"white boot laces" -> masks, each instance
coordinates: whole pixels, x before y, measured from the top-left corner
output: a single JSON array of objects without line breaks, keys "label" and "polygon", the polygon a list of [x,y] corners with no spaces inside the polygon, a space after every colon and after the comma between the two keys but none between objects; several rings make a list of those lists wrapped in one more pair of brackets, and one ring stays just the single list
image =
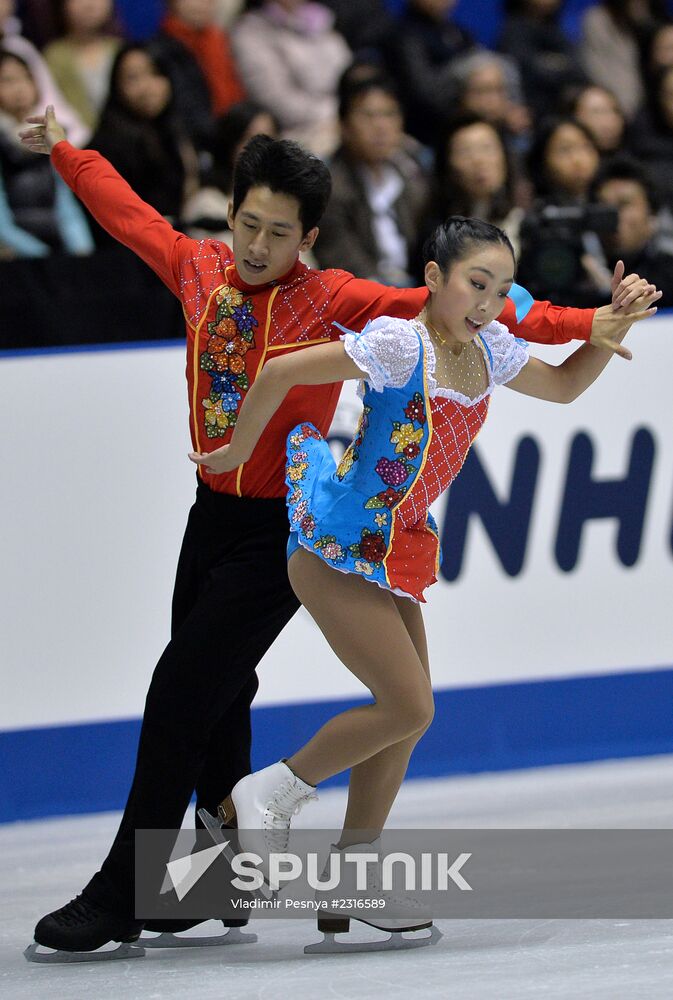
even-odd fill
[{"label": "white boot laces", "polygon": [[306,793],[301,790],[294,779],[286,778],[273,793],[270,801],[265,808],[263,820],[263,826],[265,833],[274,835],[266,838],[270,846],[275,850],[283,851],[287,848],[291,818],[299,813],[303,806],[308,802],[319,799],[315,792]]}]

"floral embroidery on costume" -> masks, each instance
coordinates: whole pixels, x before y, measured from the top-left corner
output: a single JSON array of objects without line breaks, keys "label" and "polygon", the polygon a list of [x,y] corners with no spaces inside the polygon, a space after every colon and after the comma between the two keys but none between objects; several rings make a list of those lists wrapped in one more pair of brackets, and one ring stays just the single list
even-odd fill
[{"label": "floral embroidery on costume", "polygon": [[393,425],[394,429],[390,439],[391,443],[395,444],[395,453],[406,453],[407,450],[415,446],[415,454],[417,455],[419,451],[418,444],[423,438],[423,429],[414,430],[412,422],[403,424],[395,422]]},{"label": "floral embroidery on costume", "polygon": [[365,404],[359,419],[354,440],[348,447],[344,453],[336,471],[337,479],[343,480],[359,457],[359,450],[362,444],[364,437],[369,425],[369,415],[372,408]]},{"label": "floral embroidery on costume", "polygon": [[288,466],[286,472],[292,483],[298,482],[304,479],[305,473],[308,468],[308,463],[304,463]]},{"label": "floral embroidery on costume", "polygon": [[305,517],[308,512],[308,500],[303,500],[297,504],[292,514],[292,522],[300,522]]},{"label": "floral embroidery on costume", "polygon": [[320,550],[324,558],[336,563],[344,562],[346,558],[346,553],[342,545],[338,543],[336,537],[332,535],[328,535],[320,537],[314,544],[314,548]]},{"label": "floral embroidery on costume", "polygon": [[393,487],[398,487],[402,485],[414,469],[401,459],[393,460],[381,457],[375,467],[375,471],[386,485]]},{"label": "floral embroidery on costume", "polygon": [[[395,447],[395,454],[402,457],[392,459],[382,456],[377,462],[374,470],[388,488],[369,498],[365,504],[365,509],[377,509],[385,506],[391,509],[402,499],[407,489],[406,483],[409,477],[416,474],[418,468],[412,461],[421,455],[421,444],[426,433],[426,416],[423,396],[417,392],[408,402],[403,411],[409,422],[393,421],[393,430],[390,436],[390,441]],[[414,422],[421,425],[418,429],[414,428]]]},{"label": "floral embroidery on costume", "polygon": [[309,423],[305,423],[301,425],[301,433],[303,437],[302,439],[305,440],[309,438],[316,440],[322,440],[322,436],[318,430]]},{"label": "floral embroidery on costume", "polygon": [[363,573],[368,576],[372,575],[374,571],[374,567],[369,563],[359,559],[355,561],[355,567],[356,571]]},{"label": "floral embroidery on costume", "polygon": [[307,538],[312,539],[315,531],[316,523],[315,518],[310,513],[301,519],[300,526],[302,532]]},{"label": "floral embroidery on costume", "polygon": [[387,551],[387,542],[382,529],[374,532],[367,528],[363,528],[361,534],[360,542],[349,546],[349,551],[353,556],[364,559],[375,567],[381,567]]},{"label": "floral embroidery on costume", "polygon": [[402,500],[405,490],[396,490],[389,488],[371,497],[365,504],[365,509],[376,509],[384,507],[391,509]]},{"label": "floral embroidery on costume", "polygon": [[343,480],[350,470],[357,459],[352,443],[344,452],[336,471],[336,475],[339,480]]},{"label": "floral embroidery on costume", "polygon": [[424,425],[426,421],[426,417],[423,396],[419,393],[415,393],[413,397],[409,402],[404,412],[407,419]]},{"label": "floral embroidery on costume", "polygon": [[217,310],[215,320],[208,323],[209,338],[206,347],[199,357],[200,368],[211,376],[211,386],[209,396],[201,402],[206,411],[205,418],[206,435],[211,438],[224,436],[227,430],[235,425],[242,393],[249,388],[249,379],[246,370],[246,355],[254,346],[254,329],[259,324],[253,313],[253,303],[251,299],[245,300],[241,292],[230,286],[225,286],[216,294]]}]

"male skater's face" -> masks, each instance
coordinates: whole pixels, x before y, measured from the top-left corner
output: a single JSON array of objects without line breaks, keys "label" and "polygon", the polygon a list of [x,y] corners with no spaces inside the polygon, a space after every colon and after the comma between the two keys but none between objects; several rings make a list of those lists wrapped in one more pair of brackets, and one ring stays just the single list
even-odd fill
[{"label": "male skater's face", "polygon": [[299,202],[293,197],[272,191],[267,187],[254,187],[249,190],[234,217],[232,204],[229,208],[229,224],[233,234],[233,249],[239,275],[248,284],[264,284],[277,280],[292,269],[300,252],[311,249],[318,234],[318,229],[314,228],[304,235],[299,214]]}]

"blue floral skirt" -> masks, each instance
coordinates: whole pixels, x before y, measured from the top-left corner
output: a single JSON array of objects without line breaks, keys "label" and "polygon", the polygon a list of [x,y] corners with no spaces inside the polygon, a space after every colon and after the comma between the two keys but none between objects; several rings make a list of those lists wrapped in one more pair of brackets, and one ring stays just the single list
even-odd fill
[{"label": "blue floral skirt", "polygon": [[313,553],[334,569],[359,576],[393,593],[422,602],[424,588],[435,581],[436,537],[428,537],[425,524],[418,530],[395,527],[395,545],[390,546],[393,513],[386,508],[371,513],[371,527],[361,527],[363,496],[337,474],[337,466],[328,444],[312,424],[305,423],[295,427],[288,437],[286,477],[290,532],[287,551],[288,559],[300,546]]}]

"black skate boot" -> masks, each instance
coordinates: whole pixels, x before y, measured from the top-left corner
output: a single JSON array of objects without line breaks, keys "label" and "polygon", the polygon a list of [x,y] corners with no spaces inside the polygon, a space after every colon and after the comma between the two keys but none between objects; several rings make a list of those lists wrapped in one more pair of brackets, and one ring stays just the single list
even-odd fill
[{"label": "black skate boot", "polygon": [[[137,957],[145,955],[141,947],[133,947],[132,943],[138,941],[144,923],[123,917],[103,908],[83,893],[63,907],[43,917],[36,926],[34,934],[35,942],[23,952],[27,960],[35,962],[76,962]],[[121,943],[117,949],[100,952],[96,950],[111,942]],[[55,950],[47,953],[38,951],[38,945]]]}]

